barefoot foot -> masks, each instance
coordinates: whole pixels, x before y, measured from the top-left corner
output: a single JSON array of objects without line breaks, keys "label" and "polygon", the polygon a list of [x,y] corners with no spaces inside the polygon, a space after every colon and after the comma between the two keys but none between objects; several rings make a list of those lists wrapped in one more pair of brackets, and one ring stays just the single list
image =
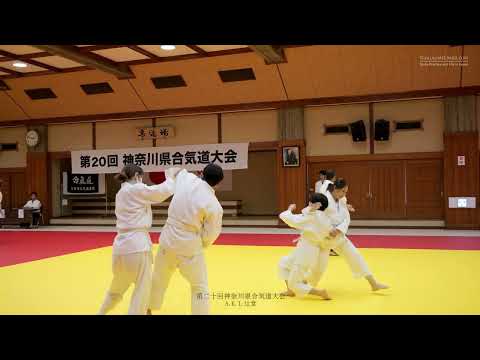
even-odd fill
[{"label": "barefoot foot", "polygon": [[325,289],[312,289],[310,292],[311,295],[319,296],[325,300],[331,300],[331,298],[328,293]]},{"label": "barefoot foot", "polygon": [[319,295],[325,300],[330,300],[332,299],[329,295],[327,291],[324,289],[320,290],[319,291]]},{"label": "barefoot foot", "polygon": [[286,291],[281,293],[280,295],[282,296],[295,297],[295,293],[291,290],[290,289]]},{"label": "barefoot foot", "polygon": [[379,283],[375,283],[377,284],[372,285],[372,291],[376,291],[384,289],[388,289],[389,287],[390,286],[383,284]]}]

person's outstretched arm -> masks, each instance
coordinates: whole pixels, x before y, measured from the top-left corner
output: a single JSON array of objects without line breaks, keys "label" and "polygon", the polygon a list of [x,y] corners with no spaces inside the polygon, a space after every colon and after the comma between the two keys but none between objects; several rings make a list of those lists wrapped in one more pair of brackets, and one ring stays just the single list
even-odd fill
[{"label": "person's outstretched arm", "polygon": [[300,214],[296,215],[291,212],[295,210],[296,206],[295,204],[291,204],[287,210],[283,212],[279,215],[279,218],[283,221],[289,226],[296,229],[303,229],[304,225],[308,220],[308,218],[304,216],[306,215]]},{"label": "person's outstretched arm", "polygon": [[135,188],[141,198],[152,203],[161,203],[174,194],[175,190],[176,181],[177,175],[182,169],[177,167],[178,168],[170,168],[165,171],[166,180],[160,184],[156,185],[149,186],[144,184],[138,184],[141,186],[136,186]]}]

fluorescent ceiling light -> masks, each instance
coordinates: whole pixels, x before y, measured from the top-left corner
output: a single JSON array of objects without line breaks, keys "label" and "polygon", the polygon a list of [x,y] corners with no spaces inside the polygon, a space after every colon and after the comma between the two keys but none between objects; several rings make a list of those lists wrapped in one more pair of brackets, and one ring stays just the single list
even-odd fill
[{"label": "fluorescent ceiling light", "polygon": [[13,63],[14,68],[15,67],[22,68],[26,68],[27,66],[27,64],[22,62],[17,61]]}]

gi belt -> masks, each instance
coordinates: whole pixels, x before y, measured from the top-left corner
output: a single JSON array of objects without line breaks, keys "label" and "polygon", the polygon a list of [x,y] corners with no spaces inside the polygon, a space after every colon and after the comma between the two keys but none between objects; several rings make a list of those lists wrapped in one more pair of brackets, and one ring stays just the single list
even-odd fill
[{"label": "gi belt", "polygon": [[148,232],[148,229],[144,228],[130,228],[122,229],[118,228],[117,231],[117,233],[121,234],[133,232]]},{"label": "gi belt", "polygon": [[170,217],[168,217],[165,225],[174,227],[178,229],[184,230],[197,234],[199,233],[199,231],[195,226],[173,219]]}]

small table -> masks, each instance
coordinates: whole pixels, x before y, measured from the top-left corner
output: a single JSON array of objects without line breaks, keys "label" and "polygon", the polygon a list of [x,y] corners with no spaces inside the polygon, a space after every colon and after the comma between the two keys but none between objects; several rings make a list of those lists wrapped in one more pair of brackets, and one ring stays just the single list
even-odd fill
[{"label": "small table", "polygon": [[32,216],[33,210],[29,209],[19,209],[23,211],[24,218],[19,218],[19,213],[18,208],[14,208],[9,211],[5,209],[5,218],[0,218],[0,227],[10,226],[19,227],[26,226],[31,227],[33,219]]}]

